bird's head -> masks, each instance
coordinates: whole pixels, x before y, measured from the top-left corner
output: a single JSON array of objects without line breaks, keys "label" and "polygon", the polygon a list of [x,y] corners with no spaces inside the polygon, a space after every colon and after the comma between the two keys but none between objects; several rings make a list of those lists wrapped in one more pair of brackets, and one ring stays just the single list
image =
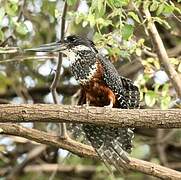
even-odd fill
[{"label": "bird's head", "polygon": [[41,45],[41,46],[37,48],[27,49],[27,51],[44,52],[60,52],[66,55],[71,58],[71,57],[76,55],[78,52],[79,54],[83,51],[96,53],[98,52],[96,48],[95,49],[95,44],[90,40],[88,38],[84,38],[77,35],[71,35],[64,38],[64,39],[57,42],[52,43],[48,44]]}]

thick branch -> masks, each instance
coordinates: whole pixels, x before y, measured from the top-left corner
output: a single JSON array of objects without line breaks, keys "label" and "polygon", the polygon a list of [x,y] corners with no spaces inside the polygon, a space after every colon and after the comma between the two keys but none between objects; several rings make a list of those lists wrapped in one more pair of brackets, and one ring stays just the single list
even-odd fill
[{"label": "thick branch", "polygon": [[85,157],[95,156],[95,154],[93,150],[90,146],[84,145],[71,139],[67,137],[65,140],[65,138],[61,138],[58,136],[57,135],[48,133],[34,129],[26,128],[16,124],[4,123],[0,123],[0,133],[2,134],[13,135],[23,137],[27,139],[32,140],[36,142],[48,145],[53,146],[60,148],[65,149],[82,157],[82,156]]},{"label": "thick branch", "polygon": [[56,122],[79,123],[88,123],[100,125],[101,124],[105,125],[105,124],[118,127],[149,128],[181,128],[181,109],[160,110],[156,109],[118,109],[114,108],[92,107],[88,107],[90,108],[79,106],[60,105],[46,104],[25,104],[17,105],[9,104],[0,105],[0,122],[6,123],[9,122]]},{"label": "thick branch", "polygon": [[[65,149],[77,155],[85,157],[98,158],[92,147],[77,142],[69,138],[65,139],[61,139],[57,136],[37,130],[33,129],[26,128],[16,124],[4,124],[0,123],[0,130],[1,134],[14,135],[23,137],[40,143],[49,145]],[[130,158],[131,162],[127,165],[128,169],[132,170],[136,170],[140,172],[164,179],[180,179],[181,175],[181,173],[159,165],[141,160],[136,159],[134,158]]]},{"label": "thick branch", "polygon": [[150,13],[148,9],[145,9],[144,12],[148,21],[148,30],[154,46],[155,46],[155,48],[161,64],[164,66],[165,70],[169,77],[174,87],[179,98],[181,98],[181,80],[178,74],[172,65],[170,64],[168,55],[167,54],[167,53],[162,40],[153,21],[151,17]]}]

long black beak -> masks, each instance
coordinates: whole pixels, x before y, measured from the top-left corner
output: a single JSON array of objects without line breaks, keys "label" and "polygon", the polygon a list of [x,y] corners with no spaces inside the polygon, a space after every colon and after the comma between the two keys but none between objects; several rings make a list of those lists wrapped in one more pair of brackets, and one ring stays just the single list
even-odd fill
[{"label": "long black beak", "polygon": [[25,49],[25,51],[41,52],[60,52],[66,49],[67,49],[66,43],[54,42],[52,43],[40,45],[40,47],[28,49]]}]

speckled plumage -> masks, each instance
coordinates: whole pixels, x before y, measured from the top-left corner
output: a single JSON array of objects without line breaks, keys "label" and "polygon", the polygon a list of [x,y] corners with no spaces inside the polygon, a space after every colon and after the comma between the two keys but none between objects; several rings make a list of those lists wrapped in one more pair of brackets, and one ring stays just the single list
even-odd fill
[{"label": "speckled plumage", "polygon": [[[76,80],[79,81],[80,84],[84,84],[89,81],[89,80],[94,74],[97,68],[96,65],[96,59],[94,53],[86,50],[81,50],[83,51],[78,51],[77,54],[76,58],[71,65],[71,71]],[[91,62],[90,60],[91,57]]]},{"label": "speckled plumage", "polygon": [[[108,97],[111,91],[114,95],[114,102],[113,107],[126,109],[133,108],[137,108],[139,105],[139,93],[138,89],[130,80],[120,76],[119,75],[115,68],[109,60],[97,53],[97,52],[93,43],[88,43],[92,41],[78,37],[78,43],[76,41],[77,37],[75,37],[75,46],[71,45],[71,53],[74,52],[75,53],[74,58],[70,57],[71,65],[71,71],[75,78],[78,80],[82,87],[82,95],[80,99],[79,104],[85,104],[87,99],[90,105],[101,106],[105,106],[109,105],[110,98]],[[91,143],[95,150],[108,168],[110,164],[114,165],[119,171],[121,166],[125,166],[123,164],[129,162],[129,158],[125,152],[131,152],[133,133],[130,129],[126,128],[117,128],[106,126],[99,126],[84,124],[81,127],[85,133],[86,137]],[[80,41],[83,41],[82,47]],[[79,48],[74,49],[78,45]],[[87,47],[92,47],[88,50]],[[68,57],[70,56],[66,53]]]},{"label": "speckled plumage", "polygon": [[[30,50],[37,51],[42,51],[46,52],[49,51],[58,52],[60,51],[67,56],[71,63],[71,71],[76,80],[81,84],[81,96],[78,104],[81,105],[87,103],[92,106],[101,106],[99,107],[107,106],[115,108],[129,109],[130,108],[137,108],[139,105],[139,91],[137,87],[133,84],[131,80],[125,78],[120,76],[119,75],[115,68],[109,60],[99,54],[93,42],[86,38],[83,38],[79,36],[73,35],[65,38],[62,41],[39,47],[41,48],[32,49]],[[124,167],[126,163],[129,163],[129,159],[126,153],[131,151],[132,143],[133,133],[130,129],[126,128],[117,128],[106,125],[97,125],[83,124],[78,129],[79,133],[80,128],[85,132],[86,137],[90,142],[92,146],[108,168],[110,169],[110,164],[114,165],[120,171],[120,167]]]},{"label": "speckled plumage", "polygon": [[[113,98],[113,107],[126,109],[133,108],[137,108],[139,105],[139,92],[137,87],[130,80],[120,76],[115,68],[110,61],[98,53],[93,43],[89,43],[92,41],[75,36],[73,37],[74,41],[71,45],[71,53],[74,52],[75,54],[74,59],[70,57],[71,65],[71,71],[74,76],[79,82],[82,88],[82,96],[80,99],[79,104],[85,104],[87,99],[90,105],[99,106],[108,106],[110,102],[111,98],[109,96]],[[130,129],[126,128],[116,128],[108,126],[100,126],[94,125],[84,124],[81,126],[87,138],[91,143],[95,150],[108,168],[110,164],[114,165],[120,171],[120,167],[129,162],[129,158],[125,152],[131,152],[133,133]],[[78,44],[79,48],[75,48]],[[88,46],[91,49],[87,49]],[[65,53],[69,57],[68,53]]]},{"label": "speckled plumage", "polygon": [[103,79],[107,85],[115,94],[118,101],[118,108],[127,109],[131,108],[135,108],[139,107],[139,92],[138,88],[134,85],[132,81],[124,77],[120,76],[119,75],[117,71],[111,62],[100,54],[97,54],[97,58],[102,65],[104,70],[103,77]]}]

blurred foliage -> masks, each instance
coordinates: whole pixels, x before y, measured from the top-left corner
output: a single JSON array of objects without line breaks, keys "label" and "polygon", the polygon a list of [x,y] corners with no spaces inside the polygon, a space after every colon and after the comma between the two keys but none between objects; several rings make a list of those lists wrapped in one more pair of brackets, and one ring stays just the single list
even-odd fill
[{"label": "blurred foliage", "polygon": [[[67,12],[65,33],[66,35],[76,33],[82,36],[86,36],[93,40],[101,53],[108,57],[113,62],[120,73],[122,66],[131,64],[133,61],[142,65],[130,75],[128,74],[134,70],[134,64],[127,69],[128,77],[134,80],[140,89],[141,99],[141,108],[157,108],[166,109],[170,107],[176,99],[176,93],[156,55],[155,51],[147,31],[146,21],[141,12],[141,8],[148,8],[160,34],[170,57],[170,61],[178,73],[181,74],[181,54],[180,50],[181,38],[181,7],[180,0],[171,1],[155,0],[148,0],[144,1],[138,0],[97,0],[91,1],[87,0],[67,0],[68,8]],[[35,47],[41,44],[55,41],[60,38],[62,14],[64,2],[60,0],[0,0],[0,7],[0,103],[53,103],[52,98],[49,92],[49,88],[52,81],[56,67],[56,61],[55,57],[43,53],[31,54],[24,53],[21,49]],[[96,171],[90,175],[69,173],[71,174],[54,172],[50,173],[45,173],[41,171],[16,174],[18,179],[61,179],[93,179],[97,180],[102,179],[113,179],[109,174],[106,168],[98,161],[80,158],[72,155],[64,161],[65,165],[76,165],[81,164],[85,166],[92,165],[96,167]],[[6,136],[0,136],[0,168],[1,179],[7,175],[16,167],[23,162],[25,155],[35,146],[28,142],[19,142],[15,139],[10,137],[8,140]],[[133,156],[165,165],[160,156],[156,145],[158,142],[156,130],[136,130],[136,136],[134,143]],[[61,73],[61,79],[59,83],[58,90],[61,103],[66,104],[71,104],[71,98],[78,88],[75,80],[71,75],[68,68],[69,64],[67,59],[63,58]],[[181,148],[181,133],[178,129],[164,144],[164,150],[167,163],[172,165],[176,162],[181,162],[180,150]],[[115,172],[115,179],[119,180],[126,179],[131,180],[156,179],[136,172],[125,172],[124,176]],[[29,125],[37,129],[57,131],[57,127],[52,128],[51,124],[35,123]],[[41,164],[49,162],[46,158],[40,157],[34,160],[33,164]],[[53,163],[62,162],[62,153],[57,153],[56,161],[51,162]],[[163,138],[172,131],[173,130],[163,130]],[[17,61],[7,62],[3,61],[14,59]],[[2,175],[5,168],[9,172]],[[174,169],[181,170],[181,166],[175,167]],[[21,63],[18,60],[25,59]],[[46,58],[39,58],[46,55]]]}]

